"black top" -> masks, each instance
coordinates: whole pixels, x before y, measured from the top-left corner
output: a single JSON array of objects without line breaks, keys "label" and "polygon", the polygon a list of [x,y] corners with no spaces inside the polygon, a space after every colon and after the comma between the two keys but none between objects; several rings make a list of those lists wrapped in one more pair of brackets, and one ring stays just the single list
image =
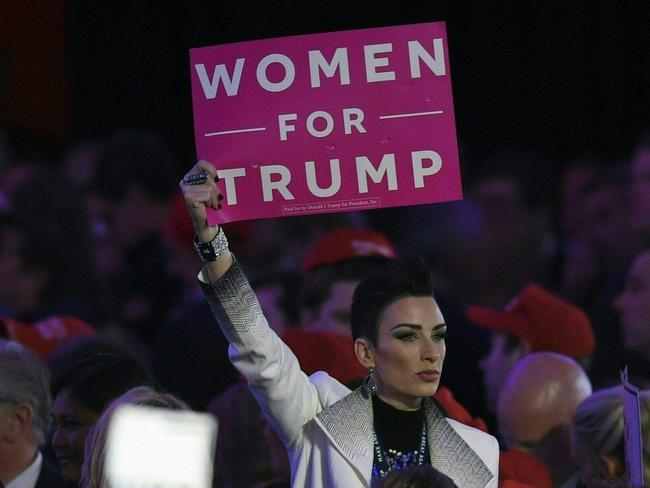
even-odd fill
[{"label": "black top", "polygon": [[424,418],[424,412],[422,408],[414,411],[405,411],[397,409],[379,399],[376,394],[372,396],[373,407],[373,421],[376,434],[381,447],[384,451],[393,450],[400,452],[406,452],[415,451],[419,449]]},{"label": "black top", "polygon": [[383,477],[392,471],[409,469],[414,466],[426,464],[430,464],[428,451],[426,426],[423,408],[415,411],[400,411],[380,400],[377,396],[373,396],[373,407],[375,438],[372,478],[376,480]]}]

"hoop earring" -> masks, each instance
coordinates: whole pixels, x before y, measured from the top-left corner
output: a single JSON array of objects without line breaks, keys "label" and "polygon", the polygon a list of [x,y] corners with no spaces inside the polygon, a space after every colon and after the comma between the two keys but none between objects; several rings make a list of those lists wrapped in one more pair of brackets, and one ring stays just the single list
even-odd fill
[{"label": "hoop earring", "polygon": [[377,393],[377,389],[375,380],[374,376],[375,368],[371,366],[367,368],[368,372],[368,375],[365,380],[364,382],[367,390],[369,391],[371,395],[375,395]]}]

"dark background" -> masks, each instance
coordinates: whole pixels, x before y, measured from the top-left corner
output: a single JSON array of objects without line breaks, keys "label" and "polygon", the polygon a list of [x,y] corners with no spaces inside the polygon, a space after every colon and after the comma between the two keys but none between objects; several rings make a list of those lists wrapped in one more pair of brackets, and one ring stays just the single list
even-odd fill
[{"label": "dark background", "polygon": [[650,125],[650,1],[573,0],[568,2],[516,1],[316,1],[310,0],[276,1],[237,0],[172,2],[148,1],[71,1],[28,2],[0,1],[4,14],[0,47],[4,60],[3,116],[11,127],[58,151],[84,139],[102,137],[123,126],[156,128],[169,142],[183,161],[194,158],[188,52],[191,47],[279,36],[443,20],[447,25],[461,160],[480,165],[480,159],[502,147],[521,146],[534,149],[561,165],[563,161],[587,151],[601,151],[611,158],[626,157],[640,133]]}]

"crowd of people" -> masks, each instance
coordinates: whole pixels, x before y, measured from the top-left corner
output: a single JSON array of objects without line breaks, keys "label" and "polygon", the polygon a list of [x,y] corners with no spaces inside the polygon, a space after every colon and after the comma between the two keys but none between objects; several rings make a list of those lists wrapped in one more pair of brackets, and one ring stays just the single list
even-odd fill
[{"label": "crowd of people", "polygon": [[[124,131],[101,140],[81,143],[57,161],[22,160],[7,152],[0,168],[0,435],[0,487],[13,488],[61,486],[110,487],[103,471],[106,426],[117,405],[128,404],[209,412],[219,420],[213,483],[215,487],[355,486],[564,487],[627,486],[620,371],[627,366],[632,383],[639,387],[645,481],[650,483],[650,139],[642,138],[621,162],[590,155],[565,162],[561,176],[544,172],[545,161],[527,151],[504,151],[465,169],[465,200],[433,205],[207,225],[204,209],[225,206],[216,166],[202,161],[189,170],[150,132]],[[200,262],[194,240],[213,254]],[[183,177],[208,174],[195,185]]]}]

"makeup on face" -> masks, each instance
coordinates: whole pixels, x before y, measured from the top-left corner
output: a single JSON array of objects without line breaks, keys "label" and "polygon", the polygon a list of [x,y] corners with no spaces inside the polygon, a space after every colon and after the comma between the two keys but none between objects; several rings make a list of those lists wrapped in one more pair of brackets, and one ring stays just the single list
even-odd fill
[{"label": "makeup on face", "polygon": [[440,380],[446,349],[445,341],[447,328],[442,315],[433,297],[415,297],[409,296],[395,301],[382,312],[378,326],[377,342],[373,352],[375,363],[378,394],[384,401],[400,409],[408,409],[417,408],[422,398],[432,396],[437,389]]}]

